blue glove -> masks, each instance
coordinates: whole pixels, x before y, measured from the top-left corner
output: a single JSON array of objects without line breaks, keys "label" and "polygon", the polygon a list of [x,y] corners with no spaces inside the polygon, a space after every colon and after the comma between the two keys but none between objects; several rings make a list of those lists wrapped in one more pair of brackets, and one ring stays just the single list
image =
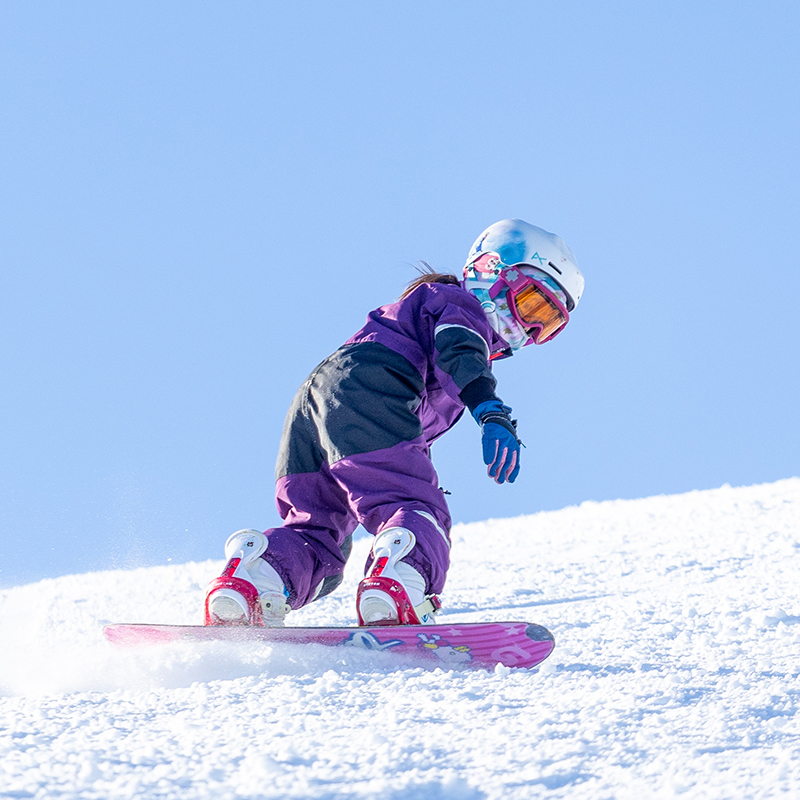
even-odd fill
[{"label": "blue glove", "polygon": [[520,451],[521,443],[516,434],[516,422],[510,418],[511,407],[505,406],[500,400],[489,400],[480,404],[473,410],[472,415],[481,426],[484,464],[488,465],[488,473],[499,485],[507,481],[512,484],[518,475],[520,467]]}]

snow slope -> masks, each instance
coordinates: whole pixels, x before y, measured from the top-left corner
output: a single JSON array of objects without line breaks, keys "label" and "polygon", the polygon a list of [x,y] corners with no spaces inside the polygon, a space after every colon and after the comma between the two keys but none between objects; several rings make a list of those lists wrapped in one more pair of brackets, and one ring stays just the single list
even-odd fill
[{"label": "snow slope", "polygon": [[[179,645],[144,651],[115,651],[100,638],[103,621],[199,622],[204,585],[221,568],[221,561],[70,576],[0,592],[0,798],[379,798],[383,800],[501,798],[751,798],[800,796],[800,580],[800,478],[771,484],[628,501],[589,503],[555,512],[455,527],[451,576],[444,596],[446,615],[461,621],[520,618],[544,624],[557,636],[557,651],[537,671],[444,669],[399,662],[391,654],[307,647],[247,647]],[[359,540],[344,584],[335,595],[290,616],[293,624],[354,623],[353,594],[369,541]]]}]

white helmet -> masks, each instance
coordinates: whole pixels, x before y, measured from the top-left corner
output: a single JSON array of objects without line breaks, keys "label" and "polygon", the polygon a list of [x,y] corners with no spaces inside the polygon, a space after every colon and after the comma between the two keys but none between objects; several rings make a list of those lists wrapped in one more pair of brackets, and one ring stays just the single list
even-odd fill
[{"label": "white helmet", "polygon": [[488,252],[496,253],[502,263],[507,266],[528,265],[544,273],[558,284],[566,296],[566,305],[569,312],[578,306],[584,287],[584,279],[578,267],[573,252],[560,237],[519,219],[506,219],[491,225],[477,239],[470,250],[464,269],[464,279],[470,279],[469,268],[480,256]]}]

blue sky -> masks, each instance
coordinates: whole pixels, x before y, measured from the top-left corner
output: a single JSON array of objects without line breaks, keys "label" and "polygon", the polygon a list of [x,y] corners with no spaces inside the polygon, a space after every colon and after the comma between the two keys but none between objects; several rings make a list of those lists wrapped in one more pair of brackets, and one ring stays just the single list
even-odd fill
[{"label": "blue sky", "polygon": [[457,522],[503,517],[597,500],[769,481],[800,474],[800,427],[797,420],[800,281],[795,241],[800,201],[800,12],[795,4],[526,2],[38,3],[9,2],[0,6],[0,276],[0,586],[85,570],[221,557],[224,538],[237,528],[277,525],[272,492],[274,463],[285,410],[309,370],[359,328],[369,310],[396,298],[420,258],[445,271],[459,271],[473,239],[494,220],[518,216],[565,237],[588,279],[584,299],[563,336],[497,365],[500,396],[514,408],[526,448],[517,484],[497,487],[484,475],[478,429],[465,419],[432,450]]}]

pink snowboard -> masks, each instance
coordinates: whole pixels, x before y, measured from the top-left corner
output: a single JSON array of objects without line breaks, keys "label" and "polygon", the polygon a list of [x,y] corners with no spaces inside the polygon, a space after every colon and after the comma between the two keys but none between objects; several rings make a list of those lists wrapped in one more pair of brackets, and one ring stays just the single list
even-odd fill
[{"label": "pink snowboard", "polygon": [[500,664],[510,667],[531,668],[542,662],[554,649],[555,643],[552,634],[542,626],[521,622],[489,622],[375,627],[265,627],[185,626],[133,624],[115,624],[104,627],[105,637],[114,644],[122,647],[185,641],[215,641],[304,644],[314,643],[329,646],[355,646],[363,649],[389,651],[402,655],[420,655],[450,665],[467,664],[487,668]]}]

